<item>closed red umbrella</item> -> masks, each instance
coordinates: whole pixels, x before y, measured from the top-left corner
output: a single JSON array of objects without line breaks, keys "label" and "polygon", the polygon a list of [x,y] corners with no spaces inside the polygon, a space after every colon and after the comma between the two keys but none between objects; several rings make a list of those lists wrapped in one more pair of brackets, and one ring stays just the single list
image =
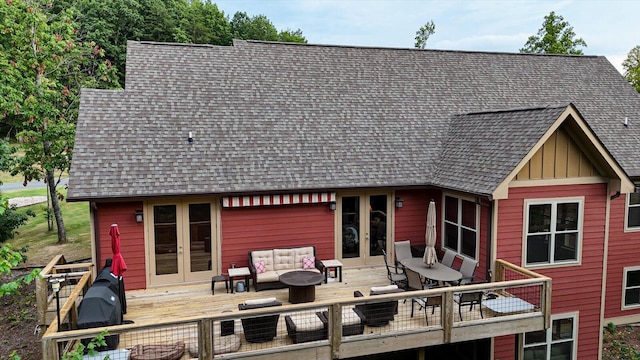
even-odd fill
[{"label": "closed red umbrella", "polygon": [[110,231],[112,251],[113,255],[111,267],[111,272],[114,277],[118,280],[118,296],[120,300],[122,310],[122,314],[126,313],[126,299],[124,291],[123,276],[122,276],[127,267],[123,257],[122,256],[120,248],[120,234],[119,229],[117,224],[112,224]]},{"label": "closed red umbrella", "polygon": [[111,269],[111,273],[115,275],[118,278],[122,277],[123,273],[127,268],[126,264],[122,256],[120,248],[120,234],[119,229],[117,224],[112,224],[111,228],[109,233],[111,237],[111,244],[113,256],[112,261]]}]

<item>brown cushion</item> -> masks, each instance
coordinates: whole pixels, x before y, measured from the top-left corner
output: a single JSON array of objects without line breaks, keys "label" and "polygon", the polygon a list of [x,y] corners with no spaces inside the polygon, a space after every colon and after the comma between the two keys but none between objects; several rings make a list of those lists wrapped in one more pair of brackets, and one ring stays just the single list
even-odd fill
[{"label": "brown cushion", "polygon": [[173,344],[163,344],[141,345],[135,345],[131,348],[130,359],[135,360],[176,360],[182,357],[185,350],[185,346],[184,342],[180,341]]}]

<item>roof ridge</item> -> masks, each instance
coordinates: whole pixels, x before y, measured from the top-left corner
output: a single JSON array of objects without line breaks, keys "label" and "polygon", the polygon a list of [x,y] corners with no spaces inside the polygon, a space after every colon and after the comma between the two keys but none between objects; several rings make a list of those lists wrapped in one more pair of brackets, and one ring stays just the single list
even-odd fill
[{"label": "roof ridge", "polygon": [[564,103],[566,104],[550,105],[545,105],[529,107],[520,108],[504,109],[491,110],[487,110],[457,114],[452,115],[455,116],[453,117],[472,115],[495,114],[502,113],[509,113],[531,111],[539,110],[554,109],[565,108],[571,105],[571,103]]}]

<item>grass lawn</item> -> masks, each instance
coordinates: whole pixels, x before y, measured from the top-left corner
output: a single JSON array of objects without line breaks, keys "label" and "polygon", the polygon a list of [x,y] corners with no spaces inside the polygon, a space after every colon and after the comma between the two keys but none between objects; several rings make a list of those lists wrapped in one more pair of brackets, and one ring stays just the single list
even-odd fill
[{"label": "grass lawn", "polygon": [[[28,247],[27,255],[27,266],[44,267],[55,255],[62,254],[68,262],[91,258],[89,213],[88,202],[68,203],[63,199],[60,203],[67,234],[67,244],[57,244],[57,231],[53,220],[53,230],[49,231],[46,216],[46,203],[37,204],[21,208],[17,211],[25,212],[29,209],[36,213],[36,217],[30,217],[26,224],[19,228],[13,240],[7,241],[15,248]],[[36,196],[46,196],[46,188],[30,189],[3,192],[2,196],[9,198]],[[66,197],[66,190],[61,187],[58,191]]]}]

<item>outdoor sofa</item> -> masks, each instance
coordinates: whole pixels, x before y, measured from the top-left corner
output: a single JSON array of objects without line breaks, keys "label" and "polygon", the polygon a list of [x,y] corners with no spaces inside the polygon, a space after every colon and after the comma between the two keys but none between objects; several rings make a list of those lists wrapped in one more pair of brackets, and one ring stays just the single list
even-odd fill
[{"label": "outdoor sofa", "polygon": [[288,286],[279,281],[280,275],[292,271],[311,271],[321,273],[324,269],[321,261],[317,259],[314,245],[304,247],[286,248],[250,251],[248,255],[249,257],[249,267],[255,290],[274,289],[286,288]]}]

